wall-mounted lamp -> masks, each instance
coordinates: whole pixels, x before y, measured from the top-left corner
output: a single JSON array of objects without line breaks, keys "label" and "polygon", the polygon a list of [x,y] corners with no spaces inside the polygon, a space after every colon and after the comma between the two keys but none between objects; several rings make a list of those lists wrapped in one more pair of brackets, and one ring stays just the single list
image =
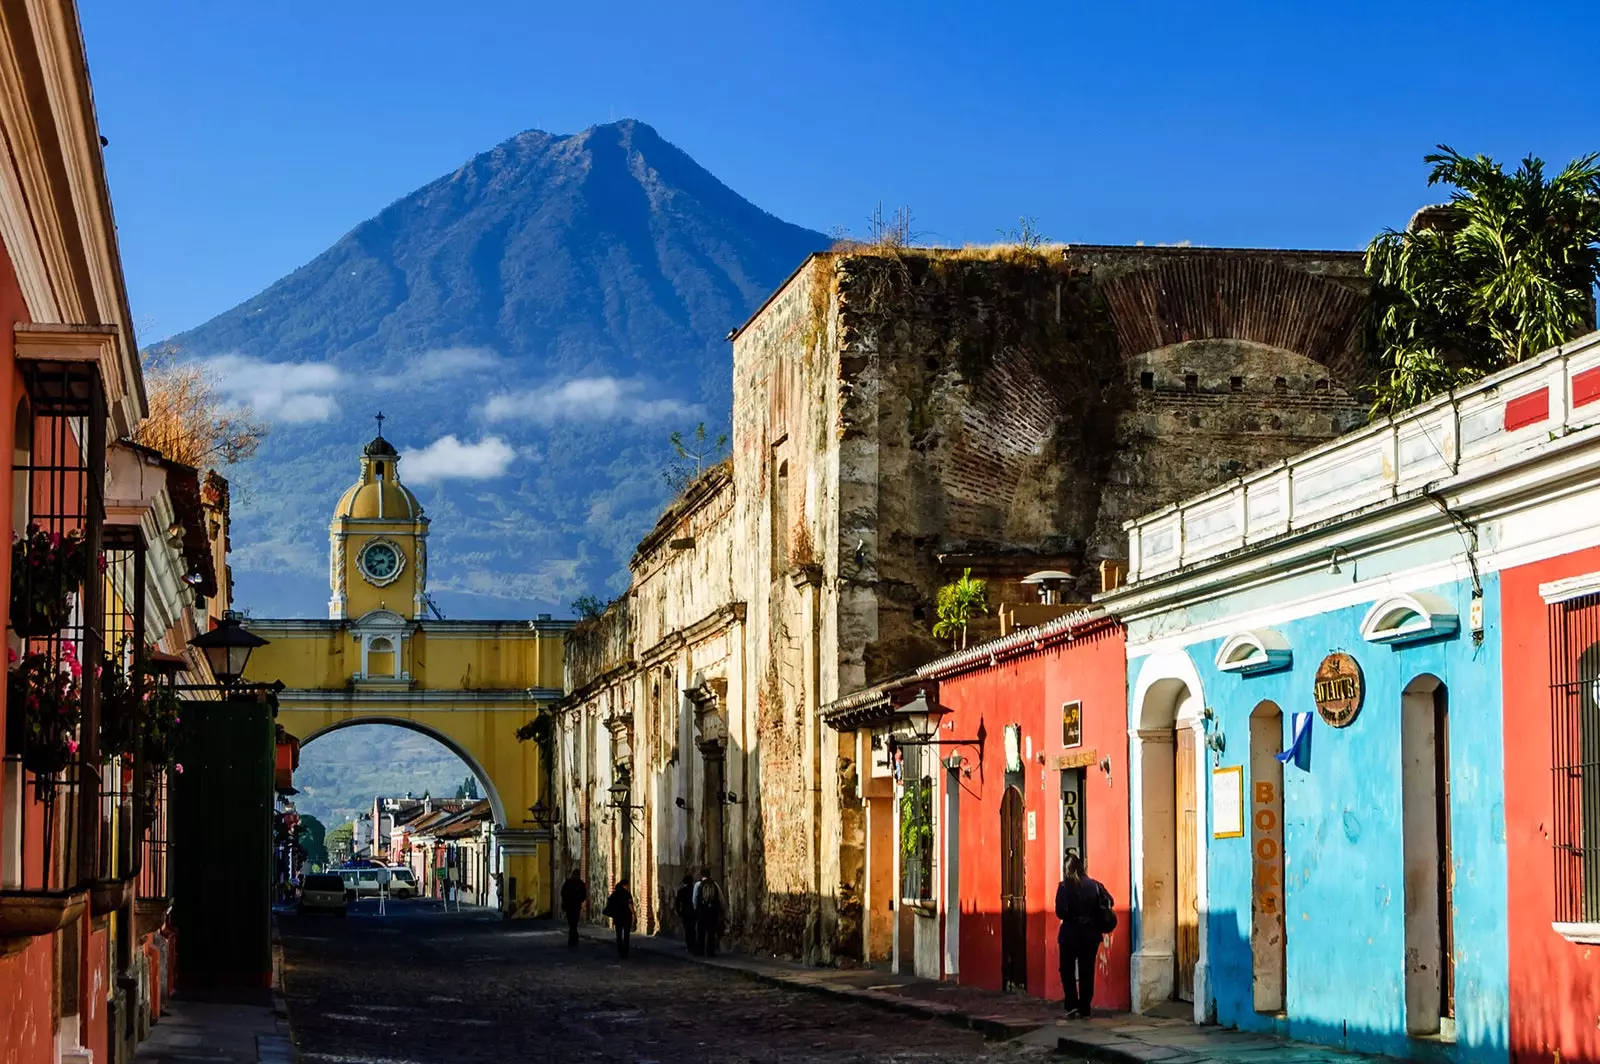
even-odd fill
[{"label": "wall-mounted lamp", "polygon": [[1111,759],[1107,756],[1102,758],[1098,765],[1099,769],[1105,774],[1109,786],[1113,786],[1112,769]]},{"label": "wall-mounted lamp", "polygon": [[1206,736],[1206,744],[1207,748],[1220,755],[1225,749],[1226,743],[1224,734],[1219,728]]},{"label": "wall-mounted lamp", "polygon": [[1342,571],[1339,564],[1339,558],[1341,554],[1347,562],[1353,560],[1350,554],[1342,548],[1337,547],[1331,552],[1328,573],[1331,575],[1339,575]]},{"label": "wall-mounted lamp", "polygon": [[723,801],[731,805],[739,803],[738,795],[734,792],[729,791],[718,796],[719,800]]},{"label": "wall-mounted lamp", "polygon": [[682,796],[675,797],[675,804],[678,809],[687,810],[690,808]]}]

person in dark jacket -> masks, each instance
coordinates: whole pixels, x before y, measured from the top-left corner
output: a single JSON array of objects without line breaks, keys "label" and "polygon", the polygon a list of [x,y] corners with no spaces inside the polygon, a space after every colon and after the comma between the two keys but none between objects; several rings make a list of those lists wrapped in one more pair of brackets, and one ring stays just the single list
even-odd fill
[{"label": "person in dark jacket", "polygon": [[675,894],[674,908],[684,927],[686,944],[690,953],[697,956],[701,953],[701,943],[698,935],[697,916],[693,903],[694,883],[692,874],[687,874],[683,877],[682,884]]},{"label": "person in dark jacket", "polygon": [[562,909],[566,917],[569,931],[569,949],[576,949],[579,943],[578,924],[581,911],[588,899],[588,890],[575,867],[569,871],[569,876],[562,886],[560,896]]},{"label": "person in dark jacket", "polygon": [[625,878],[618,882],[611,893],[602,913],[612,919],[614,924],[619,959],[629,956],[629,941],[635,921],[636,913],[629,880]]},{"label": "person in dark jacket", "polygon": [[710,869],[703,869],[701,878],[693,893],[693,899],[702,950],[705,956],[716,956],[723,930],[726,905],[722,890],[712,878]]},{"label": "person in dark jacket", "polygon": [[1102,884],[1086,875],[1081,857],[1075,854],[1068,857],[1065,875],[1057,891],[1055,903],[1057,917],[1062,921],[1058,935],[1059,956],[1065,1008],[1069,1017],[1091,1017],[1097,957],[1102,938],[1100,921],[1103,909],[1113,904],[1109,893]]}]

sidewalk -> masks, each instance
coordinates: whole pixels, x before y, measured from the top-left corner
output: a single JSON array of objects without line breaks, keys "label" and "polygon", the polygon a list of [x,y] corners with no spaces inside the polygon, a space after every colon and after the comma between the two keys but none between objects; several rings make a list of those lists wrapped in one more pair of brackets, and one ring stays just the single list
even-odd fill
[{"label": "sidewalk", "polygon": [[[1121,1014],[1100,1016],[1090,1020],[1063,1020],[1061,1004],[1017,994],[1005,994],[873,969],[841,969],[810,967],[774,958],[732,952],[709,958],[690,955],[681,939],[634,934],[632,948],[727,970],[767,983],[857,1000],[974,1029],[993,1040],[1018,1040],[1101,1061],[1176,1064],[1236,1062],[1255,1064],[1390,1064],[1395,1058],[1358,1054],[1215,1027],[1200,1027],[1183,1020]],[[615,941],[611,930],[592,925],[580,925],[583,936],[609,946]]]},{"label": "sidewalk", "polygon": [[288,1011],[282,992],[282,946],[275,922],[272,931],[272,985],[270,989],[201,992],[183,991],[163,1003],[165,1012],[151,1027],[147,1038],[136,1047],[132,1060],[139,1064],[294,1064]]},{"label": "sidewalk", "polygon": [[287,1016],[264,990],[257,999],[234,996],[233,1000],[201,1000],[192,996],[178,996],[165,1003],[166,1012],[150,1030],[149,1037],[138,1045],[132,1060],[141,1064],[198,1064],[203,1061],[218,1064],[291,1064],[292,1057]]}]

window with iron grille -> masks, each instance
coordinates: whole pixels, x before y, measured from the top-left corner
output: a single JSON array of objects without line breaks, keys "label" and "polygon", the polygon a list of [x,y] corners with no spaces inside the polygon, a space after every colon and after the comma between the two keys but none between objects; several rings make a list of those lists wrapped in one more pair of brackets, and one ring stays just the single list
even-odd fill
[{"label": "window with iron grille", "polygon": [[9,616],[11,652],[0,804],[0,892],[63,896],[82,888],[96,875],[99,864],[99,685],[95,682],[103,641],[101,529],[105,472],[105,404],[98,368],[90,362],[19,362],[25,395],[17,410],[12,475],[13,549]]},{"label": "window with iron grille", "polygon": [[933,826],[932,822],[933,784],[929,778],[913,778],[905,781],[901,798],[900,840],[901,844],[901,895],[903,900],[913,903],[931,901],[933,897]]},{"label": "window with iron grille", "polygon": [[1600,593],[1550,604],[1553,787],[1556,921],[1563,923],[1600,922],[1600,597]]}]

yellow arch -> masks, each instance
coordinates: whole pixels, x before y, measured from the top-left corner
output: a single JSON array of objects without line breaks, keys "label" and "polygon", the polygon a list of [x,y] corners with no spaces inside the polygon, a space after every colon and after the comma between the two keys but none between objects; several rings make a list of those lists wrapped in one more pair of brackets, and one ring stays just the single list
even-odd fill
[{"label": "yellow arch", "polygon": [[314,741],[335,732],[365,725],[385,725],[402,727],[433,739],[463,761],[485,792],[497,827],[503,828],[508,826],[505,806],[493,779],[471,751],[462,746],[451,736],[415,716],[407,716],[378,713],[361,713],[352,715],[307,733],[296,731],[291,725],[295,715],[280,712],[279,720],[289,732],[299,738],[302,749]]}]

